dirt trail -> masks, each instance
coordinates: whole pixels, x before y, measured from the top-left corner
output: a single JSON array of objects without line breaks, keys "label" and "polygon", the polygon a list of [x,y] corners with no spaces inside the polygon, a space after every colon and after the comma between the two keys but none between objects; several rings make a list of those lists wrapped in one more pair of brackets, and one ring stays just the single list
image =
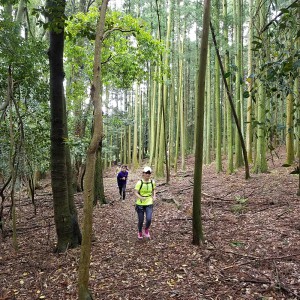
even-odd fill
[{"label": "dirt trail", "polygon": [[[283,168],[284,155],[280,158],[270,165],[270,174],[251,174],[251,179],[246,181],[243,169],[229,176],[224,173],[216,174],[214,165],[205,166],[203,180],[202,214],[204,234],[206,241],[205,245],[199,247],[192,245],[192,213],[193,159],[187,161],[188,171],[172,175],[170,185],[166,186],[163,179],[157,179],[158,200],[154,208],[153,220],[151,228],[151,240],[137,241],[137,219],[134,209],[134,198],[131,191],[141,174],[130,171],[126,201],[119,201],[115,170],[106,171],[104,179],[105,192],[110,204],[94,208],[93,231],[93,243],[90,270],[90,289],[95,299],[165,300],[174,299],[187,300],[236,299],[259,300],[300,299],[300,201],[296,194],[298,187],[298,177],[290,175],[291,168]],[[19,252],[14,252],[11,245],[11,232],[5,240],[1,240],[0,263],[0,299],[30,300],[35,299],[62,300],[77,300],[77,280],[80,249],[71,249],[66,253],[58,255],[51,252],[55,245],[56,239],[54,223],[51,190],[48,182],[43,189],[39,190],[36,199],[38,215],[34,215],[30,199],[20,198],[17,212],[18,218],[18,234]],[[81,222],[83,203],[82,194],[77,194],[75,198]],[[174,199],[180,204],[179,209],[175,204],[164,201]]]}]

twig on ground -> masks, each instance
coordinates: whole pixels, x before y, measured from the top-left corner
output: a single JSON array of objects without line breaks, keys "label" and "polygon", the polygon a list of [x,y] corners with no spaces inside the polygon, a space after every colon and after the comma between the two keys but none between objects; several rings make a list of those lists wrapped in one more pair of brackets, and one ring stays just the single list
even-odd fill
[{"label": "twig on ground", "polygon": [[300,295],[299,295],[295,293],[290,289],[286,287],[287,286],[283,284],[280,278],[279,272],[275,262],[274,260],[273,263],[275,268],[276,274],[276,281],[279,288],[279,289],[288,294],[290,294],[294,296],[298,299],[300,299]]},{"label": "twig on ground", "polygon": [[228,270],[228,269],[238,267],[243,265],[250,264],[254,262],[270,260],[279,260],[288,258],[298,256],[300,255],[300,253],[296,253],[298,254],[287,255],[287,256],[274,257],[258,258],[254,259],[251,261],[249,261],[237,264],[231,265],[222,269],[221,271]]}]

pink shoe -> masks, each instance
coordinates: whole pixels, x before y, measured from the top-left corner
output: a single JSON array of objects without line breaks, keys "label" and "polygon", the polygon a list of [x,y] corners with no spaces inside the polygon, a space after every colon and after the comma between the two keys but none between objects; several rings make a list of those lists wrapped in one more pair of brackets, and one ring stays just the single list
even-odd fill
[{"label": "pink shoe", "polygon": [[144,234],[145,237],[150,239],[150,236],[149,229],[145,229]]},{"label": "pink shoe", "polygon": [[138,232],[138,239],[143,239],[143,235],[142,232]]}]

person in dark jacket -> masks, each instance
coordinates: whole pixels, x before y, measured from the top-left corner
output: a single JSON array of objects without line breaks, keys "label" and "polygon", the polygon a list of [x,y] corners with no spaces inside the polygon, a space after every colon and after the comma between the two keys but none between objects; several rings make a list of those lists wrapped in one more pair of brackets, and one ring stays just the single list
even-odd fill
[{"label": "person in dark jacket", "polygon": [[119,189],[120,199],[121,200],[125,200],[126,192],[126,187],[128,176],[128,172],[127,167],[126,165],[122,165],[121,170],[117,175],[117,181]]}]

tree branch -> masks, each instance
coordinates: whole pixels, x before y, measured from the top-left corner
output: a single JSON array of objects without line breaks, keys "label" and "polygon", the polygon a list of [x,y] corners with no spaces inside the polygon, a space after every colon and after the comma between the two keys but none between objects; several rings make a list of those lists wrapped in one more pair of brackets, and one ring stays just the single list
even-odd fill
[{"label": "tree branch", "polygon": [[249,164],[248,163],[247,153],[244,140],[239,122],[234,106],[230,91],[226,80],[224,68],[222,62],[218,48],[216,40],[213,26],[211,22],[210,21],[210,26],[213,40],[220,68],[225,87],[227,93],[231,108],[233,116],[235,121],[239,136],[242,148],[245,165],[245,178],[248,179],[250,178]]},{"label": "tree branch", "polygon": [[[276,16],[262,29],[260,33],[262,33],[267,30],[270,25],[277,20],[277,18],[284,14],[284,12],[279,13],[277,16]],[[293,5],[299,1],[300,0],[295,0],[294,2],[284,9],[288,9]]]},{"label": "tree branch", "polygon": [[137,31],[132,29],[131,30],[127,30],[117,27],[106,31],[103,35],[103,40],[108,37],[111,33],[115,31],[119,31],[123,33],[128,33]]}]

